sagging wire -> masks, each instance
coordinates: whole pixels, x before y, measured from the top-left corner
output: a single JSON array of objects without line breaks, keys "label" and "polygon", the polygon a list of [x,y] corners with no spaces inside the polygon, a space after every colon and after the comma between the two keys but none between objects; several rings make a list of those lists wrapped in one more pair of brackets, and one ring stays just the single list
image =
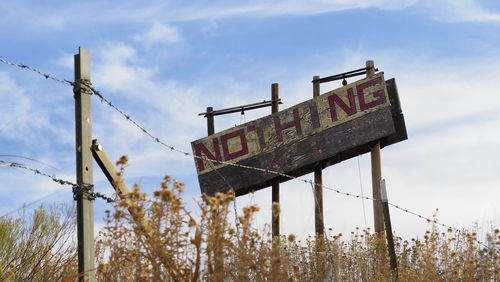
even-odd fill
[{"label": "sagging wire", "polygon": [[52,181],[61,185],[71,186],[72,188],[73,196],[75,200],[79,197],[84,196],[90,200],[94,200],[98,198],[102,199],[109,203],[114,202],[113,199],[99,192],[93,191],[93,185],[86,185],[88,184],[79,185],[69,181],[58,178],[56,176],[46,173],[34,168],[32,168],[23,164],[14,162],[6,162],[0,161],[0,166],[6,167],[10,167],[22,169],[33,172],[34,174],[44,176],[50,178]]}]

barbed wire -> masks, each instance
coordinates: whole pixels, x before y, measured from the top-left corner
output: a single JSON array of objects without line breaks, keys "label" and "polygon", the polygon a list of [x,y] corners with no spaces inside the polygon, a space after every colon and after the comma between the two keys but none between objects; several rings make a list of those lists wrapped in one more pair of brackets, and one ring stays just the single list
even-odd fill
[{"label": "barbed wire", "polygon": [[46,79],[50,79],[57,82],[69,85],[74,86],[74,82],[57,78],[49,74],[43,72],[35,68],[33,68],[27,65],[15,63],[8,61],[2,57],[0,57],[0,61],[8,65],[14,66],[19,68],[28,70],[36,73],[46,78]]},{"label": "barbed wire", "polygon": [[[93,87],[89,81],[81,81],[78,83],[58,78],[26,65],[13,63],[0,57],[0,62],[23,69],[29,70],[54,81],[75,87],[80,87],[82,86],[90,90],[89,94],[93,94],[100,98],[101,102],[105,104],[116,111],[130,122],[137,128],[154,141],[172,151],[177,152],[209,163],[215,163],[263,172],[302,182],[331,191],[341,195],[377,202],[382,200],[347,192],[337,189],[329,187],[323,184],[314,183],[312,179],[307,179],[293,176],[273,170],[250,166],[219,160],[213,160],[204,156],[200,156],[184,151],[166,143],[152,133],[132,117],[109,100],[98,90]],[[428,222],[460,232],[462,231],[461,229],[448,225],[439,222],[435,219],[430,218],[404,208],[392,203],[388,202],[389,205],[399,210],[425,220]],[[51,178],[53,178],[47,174],[41,174]],[[229,184],[225,178],[223,178],[226,184]],[[67,185],[77,185],[69,182]],[[38,170],[34,170],[35,174]]]},{"label": "barbed wire", "polygon": [[12,162],[7,163],[7,162],[0,161],[2,164],[1,166],[11,167],[18,168],[33,172],[34,174],[44,176],[50,178],[52,181],[61,185],[71,186],[72,188],[73,196],[75,200],[79,197],[84,195],[90,200],[94,200],[98,198],[102,199],[109,203],[114,202],[112,198],[107,196],[102,193],[93,191],[93,187],[95,186],[86,184],[80,185],[74,183],[69,181],[58,178],[55,176],[30,167],[20,163]]}]

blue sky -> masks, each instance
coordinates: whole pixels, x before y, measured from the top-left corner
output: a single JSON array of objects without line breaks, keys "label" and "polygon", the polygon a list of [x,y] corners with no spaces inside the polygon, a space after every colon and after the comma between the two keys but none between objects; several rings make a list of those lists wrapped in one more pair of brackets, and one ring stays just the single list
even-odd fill
[{"label": "blue sky", "polygon": [[[81,45],[92,52],[92,82],[103,94],[166,142],[190,152],[190,142],[206,135],[205,120],[197,115],[207,107],[222,108],[270,99],[270,84],[279,83],[284,109],[312,97],[312,75],[326,76],[362,67],[371,58],[387,78],[396,77],[409,135],[408,141],[382,149],[383,175],[387,180],[389,201],[429,217],[439,207],[439,221],[458,227],[500,225],[499,129],[500,119],[499,75],[500,51],[500,5],[496,1],[358,0],[347,1],[339,0],[293,1],[163,1],[88,1],[81,3],[66,1],[6,1],[0,4],[0,56],[11,61],[29,65],[64,79],[73,80],[73,56]],[[69,180],[75,180],[74,149],[74,104],[71,87],[46,80],[33,73],[0,64],[0,154],[18,155],[37,159],[51,166],[16,158],[0,157],[3,161],[19,161]],[[113,110],[93,99],[94,138],[99,138],[111,158],[118,159],[121,154],[129,154],[130,164],[126,174],[128,183],[139,182],[145,191],[155,190],[165,173],[187,183],[186,201],[191,204],[200,196],[193,159],[155,144]],[[0,215],[57,190],[63,191],[49,198],[45,202],[71,202],[70,189],[58,186],[48,179],[10,168],[0,168]],[[282,231],[303,237],[314,231],[312,190],[300,182],[290,181],[282,185]],[[346,233],[358,227],[372,226],[371,204],[359,200],[325,191],[325,223],[327,228]],[[370,195],[371,188],[369,155],[364,155],[324,170],[325,185],[351,193]],[[420,219],[392,209],[393,230],[406,237],[423,234],[427,224]],[[237,199],[238,208],[255,202],[263,210],[255,222],[263,229],[270,219],[270,189]],[[216,131],[269,114],[270,109],[261,109],[242,115],[236,114],[216,118]],[[111,195],[112,189],[96,165],[94,176],[97,190]],[[96,221],[101,222],[106,203],[96,201]],[[322,92],[339,87],[339,82],[322,85]]]}]

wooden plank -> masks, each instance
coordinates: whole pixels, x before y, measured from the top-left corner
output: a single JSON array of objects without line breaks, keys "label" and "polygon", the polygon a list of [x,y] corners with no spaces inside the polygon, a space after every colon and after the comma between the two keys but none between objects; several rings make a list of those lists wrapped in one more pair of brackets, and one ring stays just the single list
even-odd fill
[{"label": "wooden plank", "polygon": [[92,153],[95,160],[105,175],[108,180],[115,190],[120,198],[123,196],[128,195],[131,191],[127,185],[118,176],[118,172],[114,164],[109,158],[106,153],[97,139],[94,139],[92,143]]},{"label": "wooden plank", "polygon": [[[206,157],[215,161],[211,164],[206,161],[195,159],[202,192],[211,193],[228,189],[226,185],[217,184],[222,180],[219,173],[225,171],[223,174],[238,196],[251,190],[270,186],[269,181],[274,175],[265,176],[261,171],[256,176],[255,172],[218,163],[217,161],[233,162],[298,175],[312,171],[311,166],[324,159],[326,167],[329,161],[338,159],[337,155],[394,133],[394,128],[388,95],[382,73],[378,73],[372,78],[360,80],[279,112],[192,142],[193,151],[195,155]],[[218,173],[212,173],[215,168]]]},{"label": "wooden plank", "polygon": [[[92,154],[95,160],[105,175],[111,185],[112,185],[120,199],[127,199],[129,194],[132,192],[124,181],[124,180],[119,177],[115,166],[99,143],[97,139],[92,140]],[[150,223],[149,218],[143,214],[138,214],[132,206],[127,208],[129,212],[139,228],[144,232],[146,236],[151,237],[153,234],[153,229],[149,227]],[[132,203],[133,206],[137,204]]]},{"label": "wooden plank", "polygon": [[[387,108],[371,113],[359,118],[321,132],[311,137],[287,146],[280,147],[273,151],[241,161],[239,164],[255,167],[270,167],[275,170],[295,176],[299,176],[313,171],[319,159],[327,159],[330,155],[336,164],[340,161],[339,157],[345,160],[347,156],[341,153],[345,151],[350,152],[348,148],[355,148],[360,146],[364,153],[369,152],[369,147],[363,146],[372,141],[377,140],[394,132],[390,110]],[[218,191],[227,191],[227,186],[218,173],[224,175],[229,184],[235,191],[237,195],[242,195],[252,191],[270,186],[268,180],[275,178],[274,174],[232,166],[225,166],[218,169],[218,172],[212,171],[198,176],[203,193],[212,194]],[[282,182],[290,179],[279,177]]]}]

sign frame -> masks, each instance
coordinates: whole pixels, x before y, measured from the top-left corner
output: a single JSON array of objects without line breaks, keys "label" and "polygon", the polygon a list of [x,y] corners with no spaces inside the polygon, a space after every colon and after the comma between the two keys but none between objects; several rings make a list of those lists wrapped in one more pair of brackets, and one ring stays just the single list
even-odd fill
[{"label": "sign frame", "polygon": [[[221,161],[235,160],[238,164],[272,170],[296,177],[312,172],[319,163],[324,168],[355,156],[369,152],[374,143],[380,140],[381,148],[408,139],[395,79],[384,80],[382,71],[369,78],[362,79],[271,115],[231,128],[192,142],[193,154]],[[216,192],[223,192],[234,188],[237,196],[271,186],[272,180],[276,178],[276,174],[217,163],[206,162],[195,158],[200,186],[202,192],[212,195]],[[273,125],[260,126],[261,133],[258,133],[258,124],[265,122],[270,123],[274,122],[274,136],[271,132]],[[313,125],[328,123],[327,114],[333,123],[323,129]],[[291,178],[280,176],[278,181],[285,182]],[[325,109],[325,103],[329,103],[330,108]],[[314,105],[318,106],[314,117]],[[305,115],[309,106],[309,118]],[[251,154],[258,146],[256,155]],[[292,164],[285,167],[284,163]]]}]

